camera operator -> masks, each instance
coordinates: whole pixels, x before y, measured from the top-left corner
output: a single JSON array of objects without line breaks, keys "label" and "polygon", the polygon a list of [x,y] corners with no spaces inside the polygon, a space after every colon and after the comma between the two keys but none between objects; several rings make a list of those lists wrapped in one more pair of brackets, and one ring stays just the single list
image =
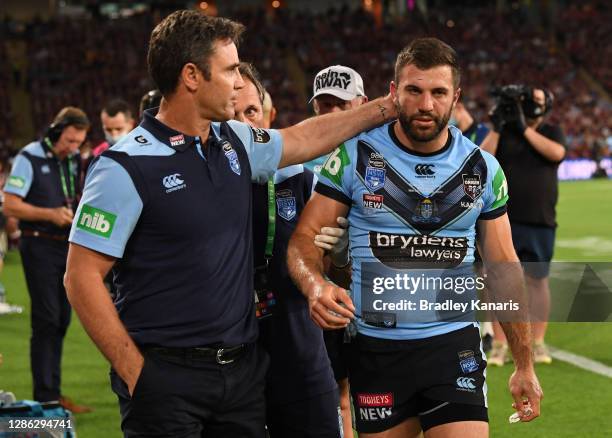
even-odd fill
[{"label": "camera operator", "polygon": [[[483,141],[481,147],[496,156],[506,175],[509,191],[512,195],[508,207],[514,245],[521,262],[538,262],[525,264],[525,280],[530,299],[530,308],[538,312],[536,322],[531,323],[534,340],[534,355],[536,363],[551,363],[552,359],[544,341],[550,304],[550,293],[548,284],[549,264],[553,254],[556,224],[556,205],[558,197],[558,187],[557,170],[566,153],[565,138],[560,127],[543,122],[544,116],[551,110],[553,98],[549,91],[539,88],[534,88],[518,85],[509,85],[495,91],[492,95],[497,96],[497,103],[489,114],[494,128]],[[507,342],[497,322],[494,327],[495,339],[488,364],[502,366],[507,360]]]}]

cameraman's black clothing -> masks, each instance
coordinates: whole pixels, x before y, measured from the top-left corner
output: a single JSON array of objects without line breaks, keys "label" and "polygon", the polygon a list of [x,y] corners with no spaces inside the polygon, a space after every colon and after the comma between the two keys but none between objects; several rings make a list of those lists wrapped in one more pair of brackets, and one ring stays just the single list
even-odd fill
[{"label": "cameraman's black clothing", "polygon": [[[506,175],[510,197],[508,204],[508,214],[511,222],[552,227],[556,227],[556,214],[555,207],[558,197],[558,187],[557,170],[560,163],[550,161],[540,154],[528,141],[524,135],[511,128],[504,128],[501,133],[496,156]],[[535,130],[540,134],[566,147],[564,135],[559,127],[544,123]]]}]

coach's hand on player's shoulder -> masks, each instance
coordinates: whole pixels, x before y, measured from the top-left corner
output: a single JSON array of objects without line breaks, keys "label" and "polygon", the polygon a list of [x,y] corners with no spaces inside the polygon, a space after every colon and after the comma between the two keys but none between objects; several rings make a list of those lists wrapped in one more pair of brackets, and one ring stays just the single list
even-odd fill
[{"label": "coach's hand on player's shoulder", "polygon": [[346,327],[354,317],[355,308],[346,290],[327,281],[323,280],[314,284],[307,292],[310,314],[311,317],[316,324],[323,329],[338,329]]},{"label": "coach's hand on player's shoulder", "polygon": [[516,409],[522,422],[528,422],[533,420],[540,415],[540,404],[543,397],[543,392],[533,367],[523,369],[516,369],[509,379],[509,388],[514,401],[513,408]]},{"label": "coach's hand on player's shoulder", "polygon": [[59,207],[57,208],[50,209],[49,216],[49,220],[53,223],[59,227],[66,227],[71,225],[74,216],[72,210],[66,207]]}]

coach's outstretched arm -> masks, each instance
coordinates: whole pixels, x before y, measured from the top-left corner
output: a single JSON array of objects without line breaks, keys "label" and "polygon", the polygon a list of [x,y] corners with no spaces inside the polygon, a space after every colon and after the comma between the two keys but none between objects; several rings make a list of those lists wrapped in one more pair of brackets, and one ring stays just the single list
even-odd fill
[{"label": "coach's outstretched arm", "polygon": [[77,244],[71,243],[69,248],[66,271],[64,282],[69,301],[77,314],[83,326],[98,348],[109,361],[117,373],[125,382],[131,395],[138,379],[144,363],[144,358],[126,330],[119,318],[109,293],[104,284],[103,280],[115,262],[115,258],[100,253],[86,248]]},{"label": "coach's outstretched arm", "polygon": [[[498,314],[499,320],[508,341],[516,368],[509,381],[509,388],[514,400],[514,405],[522,421],[531,421],[540,415],[540,402],[543,396],[542,390],[534,370],[531,345],[532,341],[529,318],[528,302],[525,289],[523,271],[513,246],[510,224],[506,213],[504,215],[492,220],[479,220],[478,225],[478,233],[482,255],[487,271],[487,284],[489,293],[493,302],[508,302],[510,299],[521,306],[518,312],[511,314]],[[531,414],[522,410],[524,397],[531,404]]]},{"label": "coach's outstretched arm", "polygon": [[283,138],[283,151],[279,168],[294,164],[300,164],[328,153],[344,141],[364,131],[396,118],[397,114],[392,98],[388,96],[373,100],[354,109],[327,114],[310,118],[291,127],[279,130]]},{"label": "coach's outstretched arm", "polygon": [[[320,233],[322,227],[335,226],[337,217],[346,215],[348,211],[348,206],[332,199],[315,192],[302,213],[295,231],[292,236],[288,246],[287,261],[290,275],[295,283],[308,300],[311,317],[315,323],[324,329],[336,329],[345,327],[354,316],[354,307],[350,298],[345,290],[325,280],[323,273],[323,250],[314,245],[314,237]],[[342,306],[338,303],[343,303],[346,307]]]}]

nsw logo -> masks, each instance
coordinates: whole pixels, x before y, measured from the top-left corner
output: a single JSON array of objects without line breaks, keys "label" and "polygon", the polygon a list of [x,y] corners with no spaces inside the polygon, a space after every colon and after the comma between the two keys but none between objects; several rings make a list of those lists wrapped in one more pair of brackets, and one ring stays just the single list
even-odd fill
[{"label": "nsw logo", "polygon": [[456,381],[457,388],[455,389],[468,392],[475,392],[476,387],[475,382],[476,379],[468,377],[459,377]]},{"label": "nsw logo", "polygon": [[385,169],[376,168],[367,166],[366,168],[365,179],[365,183],[368,188],[374,191],[375,190],[381,189],[385,186],[386,173]]},{"label": "nsw logo", "polygon": [[433,164],[417,164],[414,168],[417,178],[435,178],[435,165]]},{"label": "nsw logo", "polygon": [[109,212],[84,204],[83,204],[80,215],[79,215],[76,226],[84,231],[106,238],[110,238],[117,216]]},{"label": "nsw logo", "polygon": [[230,168],[232,171],[238,175],[241,175],[241,168],[238,156],[236,152],[232,147],[230,143],[226,141],[223,144],[222,149],[225,155],[229,162]]},{"label": "nsw logo", "polygon": [[163,177],[162,182],[163,186],[167,189],[165,193],[170,193],[177,190],[183,189],[187,186],[179,173],[176,173]]},{"label": "nsw logo", "polygon": [[291,196],[289,197],[282,197],[277,199],[277,203],[278,213],[282,218],[289,221],[293,219],[296,215],[296,201],[295,197]]}]

